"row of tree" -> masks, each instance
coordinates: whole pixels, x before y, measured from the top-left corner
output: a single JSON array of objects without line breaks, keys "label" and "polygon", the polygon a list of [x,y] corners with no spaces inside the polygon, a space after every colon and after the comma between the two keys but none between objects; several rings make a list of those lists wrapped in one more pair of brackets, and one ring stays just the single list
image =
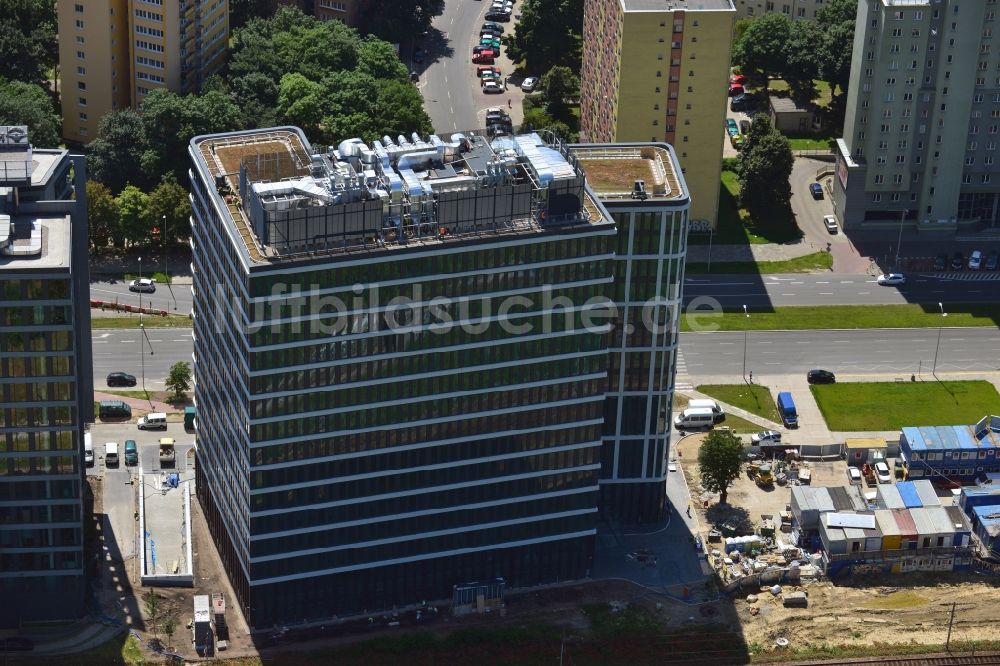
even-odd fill
[{"label": "row of tree", "polygon": [[36,146],[53,146],[59,144],[61,133],[61,120],[56,112],[55,95],[50,80],[58,63],[57,20],[54,0],[0,0],[0,125],[29,125],[31,132],[31,139]]},{"label": "row of tree", "polygon": [[522,0],[521,16],[512,33],[504,36],[502,41],[511,60],[522,63],[526,72],[535,74],[545,72],[556,66],[569,67],[574,73],[581,70],[582,37],[584,8],[584,0]]},{"label": "row of tree", "polygon": [[148,194],[135,185],[126,185],[116,197],[107,185],[91,180],[87,182],[87,204],[90,241],[95,248],[155,245],[159,247],[185,240],[190,236],[189,218],[191,213],[191,206],[187,191],[168,175]]},{"label": "row of tree", "polygon": [[782,78],[788,82],[793,93],[804,93],[810,98],[814,79],[829,83],[832,92],[838,88],[843,92],[848,86],[857,8],[856,0],[830,0],[822,5],[815,20],[792,20],[786,14],[772,12],[753,19],[742,19],[737,22],[732,56],[733,62],[745,74],[758,73],[763,79],[766,90],[769,78]]}]

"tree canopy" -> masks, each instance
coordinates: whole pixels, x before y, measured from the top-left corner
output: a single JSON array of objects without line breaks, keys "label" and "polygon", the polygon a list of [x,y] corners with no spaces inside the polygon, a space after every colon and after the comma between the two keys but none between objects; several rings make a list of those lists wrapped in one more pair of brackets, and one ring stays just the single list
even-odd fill
[{"label": "tree canopy", "polygon": [[791,22],[785,14],[771,12],[755,19],[747,26],[733,49],[733,61],[745,73],[758,72],[763,78],[766,92],[769,78],[784,71],[787,53],[786,47],[791,34]]},{"label": "tree canopy", "polygon": [[790,177],[794,160],[788,139],[770,125],[767,115],[759,114],[754,117],[739,157],[740,199],[742,204],[759,224],[794,219],[789,216],[775,214],[788,208],[791,196]]},{"label": "tree canopy", "polygon": [[0,0],[0,73],[11,80],[43,84],[48,77],[48,71],[58,63],[57,22],[55,3],[51,0]]},{"label": "tree canopy", "polygon": [[99,125],[98,137],[88,145],[88,171],[91,178],[108,186],[113,193],[121,192],[128,184],[143,186],[147,180],[143,175],[141,157],[148,147],[142,117],[134,110],[128,108],[114,111],[104,116]]},{"label": "tree canopy", "polygon": [[525,70],[530,73],[546,72],[556,66],[565,66],[576,72],[580,71],[583,21],[583,0],[523,0],[520,19],[515,26],[513,33],[505,35],[502,40],[512,61],[516,62],[523,61]]},{"label": "tree canopy", "polygon": [[61,118],[56,114],[52,99],[46,91],[37,84],[18,81],[8,81],[0,76],[0,125],[27,125],[29,129],[29,137],[32,144],[38,147],[55,147],[60,144]]},{"label": "tree canopy", "polygon": [[394,43],[406,44],[416,35],[429,29],[433,17],[442,13],[444,6],[444,0],[371,0],[367,5],[363,19],[363,30],[381,39]]},{"label": "tree canopy", "polygon": [[742,468],[743,445],[740,439],[730,431],[713,430],[706,437],[699,450],[698,459],[701,484],[710,492],[716,492],[720,494],[720,503],[725,504],[727,500],[728,488],[740,475]]}]

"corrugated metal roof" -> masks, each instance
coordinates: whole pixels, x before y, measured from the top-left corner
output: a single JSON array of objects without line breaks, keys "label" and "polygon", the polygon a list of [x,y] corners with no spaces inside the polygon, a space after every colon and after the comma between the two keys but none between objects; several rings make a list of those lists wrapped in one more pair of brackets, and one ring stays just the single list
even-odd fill
[{"label": "corrugated metal roof", "polygon": [[920,508],[911,508],[910,515],[916,528],[917,536],[929,536],[937,533],[936,528],[932,520],[927,514],[928,509]]},{"label": "corrugated metal roof", "polygon": [[967,496],[980,496],[995,495],[1000,496],[1000,485],[989,485],[985,486],[973,486],[963,487],[961,490],[962,495]]},{"label": "corrugated metal roof", "polygon": [[849,528],[853,528],[865,530],[872,530],[876,529],[876,520],[874,514],[840,513],[833,513],[825,514],[826,524],[832,527]]},{"label": "corrugated metal roof", "polygon": [[937,495],[932,483],[928,480],[916,480],[911,482],[923,506],[926,507],[941,506],[941,502]]},{"label": "corrugated metal roof", "polygon": [[876,510],[875,515],[879,530],[883,536],[889,536],[902,535],[902,532],[893,516],[891,511],[885,510]]},{"label": "corrugated metal roof", "polygon": [[952,521],[944,507],[938,506],[926,507],[925,510],[930,521],[934,526],[935,533],[940,534],[953,534],[955,531]]},{"label": "corrugated metal roof", "polygon": [[1000,505],[987,505],[985,506],[979,506],[972,508],[978,522],[984,524],[995,524],[1000,525]]},{"label": "corrugated metal roof", "polygon": [[804,511],[808,510],[825,511],[833,511],[835,507],[829,492],[830,488],[819,486],[815,487],[809,486],[796,486],[792,488],[792,493],[796,498],[798,506]]},{"label": "corrugated metal roof", "polygon": [[976,450],[984,448],[1000,448],[1000,435],[988,430],[981,439],[976,439],[973,425],[952,425],[948,426],[907,427],[902,429],[903,439],[911,451],[939,451],[960,449],[967,450]]},{"label": "corrugated metal roof", "polygon": [[962,509],[956,506],[948,506],[944,508],[953,527],[956,532],[971,532],[971,527],[968,518],[962,510]]},{"label": "corrugated metal roof", "polygon": [[909,510],[904,508],[899,509],[893,509],[891,512],[893,517],[896,521],[902,536],[914,536],[917,534],[917,530]]},{"label": "corrugated metal roof", "polygon": [[921,508],[923,504],[912,483],[908,481],[904,481],[896,484],[896,487],[907,509],[908,508]]},{"label": "corrugated metal roof", "polygon": [[879,507],[886,509],[902,509],[906,506],[900,495],[899,491],[895,485],[885,484],[880,484],[877,488],[877,502]]}]

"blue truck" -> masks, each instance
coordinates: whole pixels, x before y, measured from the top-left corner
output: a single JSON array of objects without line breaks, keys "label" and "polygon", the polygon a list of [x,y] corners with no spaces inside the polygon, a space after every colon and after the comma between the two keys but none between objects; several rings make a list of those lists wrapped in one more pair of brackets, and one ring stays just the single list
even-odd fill
[{"label": "blue truck", "polygon": [[793,428],[797,427],[798,423],[797,412],[792,396],[790,392],[780,392],[777,397],[777,406],[783,422],[786,427]]}]

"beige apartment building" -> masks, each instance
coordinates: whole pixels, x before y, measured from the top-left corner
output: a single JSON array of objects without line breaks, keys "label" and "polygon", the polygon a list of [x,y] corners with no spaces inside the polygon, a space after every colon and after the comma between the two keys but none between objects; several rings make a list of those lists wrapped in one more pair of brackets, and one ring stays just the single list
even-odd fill
[{"label": "beige apartment building", "polygon": [[792,19],[815,19],[818,12],[823,6],[823,0],[734,0],[734,4],[737,14],[737,18],[749,18],[758,17],[768,13],[782,13]]},{"label": "beige apartment building", "polygon": [[64,138],[68,143],[83,144],[95,139],[101,118],[110,111],[128,106],[137,107],[151,91],[164,87],[182,93],[197,91],[205,78],[221,68],[228,44],[228,0],[58,0],[58,25]]},{"label": "beige apartment building", "polygon": [[667,142],[675,148],[691,198],[690,218],[692,230],[716,226],[717,221],[732,36],[736,13],[732,0],[705,0],[696,4],[677,0],[586,0],[584,23],[584,52],[581,80],[581,141],[606,143],[640,141]]}]

